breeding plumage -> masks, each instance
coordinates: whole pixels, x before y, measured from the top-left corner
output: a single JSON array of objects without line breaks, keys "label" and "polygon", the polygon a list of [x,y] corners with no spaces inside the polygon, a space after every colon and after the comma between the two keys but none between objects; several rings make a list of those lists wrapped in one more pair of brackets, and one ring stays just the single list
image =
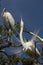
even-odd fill
[{"label": "breeding plumage", "polygon": [[[23,49],[26,53],[32,57],[37,58],[41,55],[37,47],[36,49],[35,47],[36,41],[35,43],[36,37],[35,36],[30,40],[28,42],[24,42],[22,35],[23,31],[23,28],[24,24],[22,19],[21,17],[20,29],[20,40],[23,47]],[[36,54],[36,55],[35,56],[35,54]]]},{"label": "breeding plumage", "polygon": [[43,46],[43,38],[42,38],[36,34],[32,32],[29,32],[29,33],[37,38],[41,43]]}]

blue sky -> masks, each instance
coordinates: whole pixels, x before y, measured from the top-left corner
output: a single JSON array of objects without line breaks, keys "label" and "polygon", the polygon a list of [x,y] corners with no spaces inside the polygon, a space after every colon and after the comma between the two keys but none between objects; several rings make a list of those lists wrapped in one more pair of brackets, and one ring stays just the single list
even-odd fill
[{"label": "blue sky", "polygon": [[[0,5],[1,3],[0,9],[0,13],[1,15],[1,13],[3,9],[4,8],[5,8],[9,11],[11,12],[14,17],[16,22],[18,22],[19,21],[20,23],[20,16],[22,16],[23,17],[24,23],[28,30],[30,31],[34,31],[35,29],[38,30],[39,29],[40,30],[39,34],[42,38],[43,36],[43,0],[0,0]],[[2,21],[3,21],[0,15],[0,19],[0,21],[2,25]]]},{"label": "blue sky", "polygon": [[[1,13],[4,7],[9,11],[11,12],[14,17],[16,22],[18,22],[19,21],[20,23],[20,16],[22,16],[25,24],[28,29],[28,30],[33,31],[36,29],[36,30],[40,29],[40,33],[39,33],[42,38],[43,36],[43,0],[2,0],[0,1],[1,5],[0,10],[1,8],[0,13]],[[3,20],[1,19],[0,17],[1,21]]]}]

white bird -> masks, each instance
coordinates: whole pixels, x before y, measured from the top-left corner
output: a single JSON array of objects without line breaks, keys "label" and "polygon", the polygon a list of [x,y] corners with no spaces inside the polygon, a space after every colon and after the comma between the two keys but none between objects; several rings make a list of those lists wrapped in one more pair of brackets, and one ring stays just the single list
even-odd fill
[{"label": "white bird", "polygon": [[32,32],[29,32],[30,34],[35,36],[41,43],[43,46],[43,38],[42,38],[36,34]]},{"label": "white bird", "polygon": [[[15,35],[19,35],[15,28],[16,28],[15,25],[15,20],[10,12],[7,11],[6,8],[4,8],[1,15],[4,21],[4,25],[5,25],[7,31],[9,31],[9,34],[8,39],[9,41],[9,36],[11,36],[12,31],[14,31],[12,32],[17,34]],[[17,39],[18,41],[18,38],[14,35]]]},{"label": "white bird", "polygon": [[[21,24],[20,24],[20,40],[23,47],[23,50],[30,56],[34,58],[36,58],[39,57],[41,55],[39,51],[37,48],[35,49],[35,40],[36,40],[36,37],[34,37],[30,40],[28,42],[26,42],[23,40],[22,33],[23,33],[23,26],[24,26],[24,24],[22,18],[21,18]],[[35,52],[36,51],[36,53]],[[36,55],[35,55],[36,54]]]},{"label": "white bird", "polygon": [[6,8],[4,8],[1,15],[2,15],[2,17],[4,21],[5,27],[6,25],[7,30],[8,30],[12,29],[10,30],[14,30],[15,22],[15,21],[11,13],[6,10]]}]

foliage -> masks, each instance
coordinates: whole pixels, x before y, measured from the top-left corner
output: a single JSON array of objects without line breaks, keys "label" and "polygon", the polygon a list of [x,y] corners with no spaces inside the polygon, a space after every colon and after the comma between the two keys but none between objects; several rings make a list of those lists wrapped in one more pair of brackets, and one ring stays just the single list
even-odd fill
[{"label": "foliage", "polygon": [[[23,45],[16,45],[14,41],[14,43],[10,41],[8,41],[8,38],[9,34],[10,33],[6,32],[6,28],[0,25],[0,65],[15,65],[13,64],[17,65],[19,63],[17,62],[22,62],[23,65],[34,65],[34,59],[32,58],[24,58],[15,54],[16,55],[10,55],[12,56],[8,55],[8,53],[4,50],[2,49],[7,48],[11,46],[14,47],[21,47]],[[16,26],[16,28],[19,34],[20,28],[20,23],[17,23]],[[29,33],[28,30],[27,32],[25,27],[24,29],[24,32]],[[15,34],[16,36],[16,32],[13,33],[12,31],[11,35]],[[4,44],[4,45],[3,46],[3,44]]]}]

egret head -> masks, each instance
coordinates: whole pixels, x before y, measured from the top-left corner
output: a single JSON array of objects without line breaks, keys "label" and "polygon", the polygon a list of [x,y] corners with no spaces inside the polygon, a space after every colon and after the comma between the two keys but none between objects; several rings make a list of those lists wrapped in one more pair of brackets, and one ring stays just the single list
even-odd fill
[{"label": "egret head", "polygon": [[20,27],[23,27],[24,26],[24,22],[23,21],[21,16],[21,18]]},{"label": "egret head", "polygon": [[3,10],[3,12],[6,12],[7,11],[5,7]]},{"label": "egret head", "polygon": [[2,17],[5,11],[6,12],[7,12],[6,8],[4,8],[1,14]]}]

